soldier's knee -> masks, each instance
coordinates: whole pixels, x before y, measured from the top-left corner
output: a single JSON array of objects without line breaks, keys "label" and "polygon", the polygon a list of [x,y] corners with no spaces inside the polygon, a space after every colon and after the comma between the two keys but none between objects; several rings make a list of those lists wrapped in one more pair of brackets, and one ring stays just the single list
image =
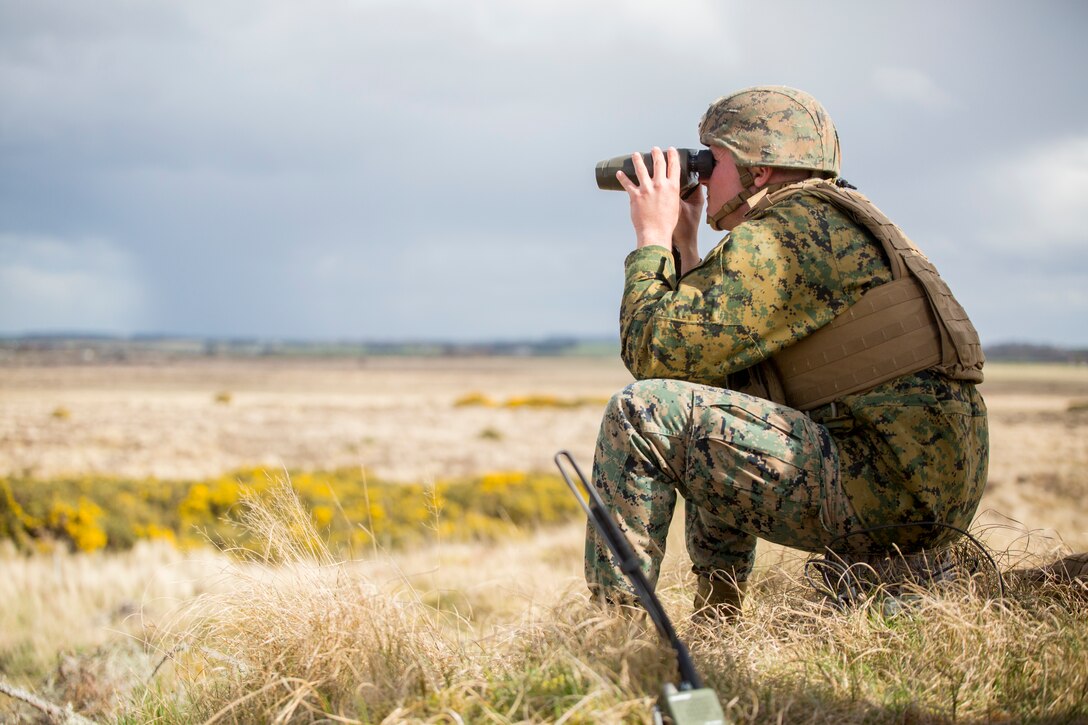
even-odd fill
[{"label": "soldier's knee", "polygon": [[660,379],[647,379],[633,382],[614,395],[606,406],[605,417],[606,425],[618,425],[624,429],[641,430],[648,426],[656,431],[677,426],[690,418],[692,396],[689,384],[680,381]]},{"label": "soldier's knee", "polygon": [[645,399],[642,393],[645,381],[637,381],[628,385],[613,395],[606,406],[606,417],[616,417],[624,419],[638,418],[638,411],[645,406]]},{"label": "soldier's knee", "polygon": [[677,389],[683,385],[680,381],[657,379],[647,379],[633,382],[621,390],[612,397],[609,405],[628,411],[641,410],[651,405],[659,405],[663,402],[675,400],[682,396],[683,392]]}]

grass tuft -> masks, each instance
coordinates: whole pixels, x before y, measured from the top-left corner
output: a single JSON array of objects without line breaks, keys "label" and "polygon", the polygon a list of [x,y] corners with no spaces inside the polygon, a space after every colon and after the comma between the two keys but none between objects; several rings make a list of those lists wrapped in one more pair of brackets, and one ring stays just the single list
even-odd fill
[{"label": "grass tuft", "polygon": [[[234,584],[228,591],[202,595],[178,618],[192,624],[155,645],[165,652],[184,651],[184,655],[172,657],[184,695],[184,717],[214,722],[305,721],[332,716],[350,720],[379,721],[402,703],[439,687],[453,654],[433,629],[413,613],[418,608],[411,602],[399,601],[356,576],[327,549],[290,484],[284,481],[262,496],[248,495],[242,498],[241,523],[259,546],[236,551],[242,558],[225,572]],[[161,710],[169,704],[146,696],[140,709]]]}]

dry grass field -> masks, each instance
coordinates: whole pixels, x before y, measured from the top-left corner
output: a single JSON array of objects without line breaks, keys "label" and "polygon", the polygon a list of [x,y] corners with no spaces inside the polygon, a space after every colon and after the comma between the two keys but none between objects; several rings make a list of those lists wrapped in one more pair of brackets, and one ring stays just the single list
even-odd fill
[{"label": "dry grass field", "polygon": [[[0,542],[0,678],[98,719],[119,721],[568,722],[644,722],[660,681],[672,677],[667,653],[639,623],[604,617],[585,602],[580,581],[581,524],[573,523],[495,544],[449,543],[340,561],[302,536],[288,500],[270,508],[255,507],[251,525],[280,551],[275,567],[210,551],[178,552],[165,543],[145,543],[122,553],[26,555]],[[552,470],[551,455],[568,447],[588,466],[603,400],[630,380],[619,362],[601,359],[377,358],[364,360],[197,360],[165,365],[8,365],[0,368],[0,475],[45,479],[72,474],[199,479],[258,464],[275,471],[361,467],[385,480],[419,482],[497,471]],[[1074,593],[1048,590],[1038,601],[1020,592],[1005,609],[969,596],[925,599],[914,616],[886,621],[861,611],[827,612],[795,576],[804,557],[784,549],[760,548],[759,573],[741,625],[709,632],[687,621],[691,589],[679,539],[672,546],[661,592],[707,677],[738,722],[1088,721],[1088,618]],[[1010,567],[1026,554],[1036,559],[1088,548],[1088,368],[990,365],[984,391],[991,414],[992,452],[989,486],[975,527]],[[35,711],[0,694],[0,721],[34,722]],[[588,403],[573,406],[504,404],[532,397]],[[477,393],[496,405],[457,405]]]}]

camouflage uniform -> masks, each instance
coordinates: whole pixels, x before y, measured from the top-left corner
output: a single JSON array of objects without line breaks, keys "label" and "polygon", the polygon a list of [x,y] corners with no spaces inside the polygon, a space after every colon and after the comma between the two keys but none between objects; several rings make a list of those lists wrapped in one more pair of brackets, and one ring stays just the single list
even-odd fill
[{"label": "camouflage uniform", "polygon": [[[871,287],[888,281],[891,271],[878,243],[833,205],[803,194],[790,197],[737,226],[698,266],[678,280],[672,256],[665,247],[645,247],[627,256],[621,316],[622,356],[637,381],[611,399],[601,426],[594,463],[594,482],[619,518],[652,584],[656,584],[677,491],[685,498],[687,544],[694,571],[703,578],[718,571],[743,583],[750,572],[756,537],[811,551],[880,548],[893,543],[905,549],[932,545],[947,532],[927,527],[856,532],[895,523],[937,521],[964,528],[970,521],[985,483],[988,449],[985,405],[972,383],[949,379],[930,370],[906,375],[806,413],[728,389],[727,376],[744,370],[827,324]],[[587,530],[586,575],[591,589],[613,599],[629,588],[592,528]]]}]

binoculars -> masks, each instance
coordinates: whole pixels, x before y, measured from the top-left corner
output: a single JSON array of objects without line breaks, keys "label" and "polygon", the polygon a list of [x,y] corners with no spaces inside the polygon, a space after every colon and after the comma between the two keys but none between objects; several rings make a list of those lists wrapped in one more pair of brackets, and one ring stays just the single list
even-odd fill
[{"label": "binoculars", "polygon": [[[685,194],[693,189],[703,180],[709,179],[716,162],[710,149],[677,149],[681,167],[680,172],[681,194]],[[615,176],[618,170],[623,170],[626,176],[637,186],[638,182],[632,157],[628,154],[597,162],[595,170],[597,187],[602,190],[624,190]],[[653,163],[652,154],[645,152],[642,156],[648,170],[653,173]]]}]

